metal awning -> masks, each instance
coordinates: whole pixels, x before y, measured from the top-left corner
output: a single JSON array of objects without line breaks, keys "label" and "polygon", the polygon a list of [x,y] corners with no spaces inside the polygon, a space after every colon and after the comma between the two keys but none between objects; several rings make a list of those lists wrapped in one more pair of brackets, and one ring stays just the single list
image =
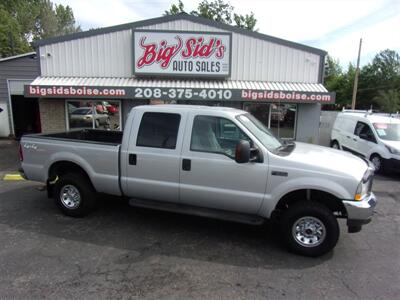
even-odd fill
[{"label": "metal awning", "polygon": [[258,90],[287,91],[321,92],[324,93],[328,92],[322,84],[316,83],[296,83],[274,82],[228,80],[224,81],[218,80],[187,80],[155,79],[123,78],[80,77],[38,77],[30,84],[37,86],[91,86],[98,87],[102,86],[107,87],[147,87],[154,88],[158,87],[167,88],[194,88],[217,89],[235,89]]},{"label": "metal awning", "polygon": [[274,82],[230,80],[190,80],[168,79],[121,78],[79,77],[38,77],[29,85],[25,86],[25,97],[55,98],[77,98],[152,99],[175,100],[206,100],[285,102],[302,103],[335,103],[335,93],[329,93],[321,83],[314,83]]}]

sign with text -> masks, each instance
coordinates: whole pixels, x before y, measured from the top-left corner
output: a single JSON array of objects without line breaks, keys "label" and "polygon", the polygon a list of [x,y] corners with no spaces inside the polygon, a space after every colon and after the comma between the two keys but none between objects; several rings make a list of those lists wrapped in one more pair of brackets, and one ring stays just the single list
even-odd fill
[{"label": "sign with text", "polygon": [[229,77],[231,70],[231,34],[218,32],[187,32],[165,31],[134,31],[133,35],[134,75],[176,76],[207,77],[215,78],[220,77]]},{"label": "sign with text", "polygon": [[154,87],[133,87],[77,86],[47,86],[25,85],[25,97],[56,98],[66,98],[70,99],[75,98],[81,99],[85,98],[100,99],[139,99],[182,100],[199,100],[222,101],[238,101],[261,102],[303,103],[317,103],[330,104],[335,103],[335,93],[327,92],[284,91],[268,90],[230,89],[216,88]]}]

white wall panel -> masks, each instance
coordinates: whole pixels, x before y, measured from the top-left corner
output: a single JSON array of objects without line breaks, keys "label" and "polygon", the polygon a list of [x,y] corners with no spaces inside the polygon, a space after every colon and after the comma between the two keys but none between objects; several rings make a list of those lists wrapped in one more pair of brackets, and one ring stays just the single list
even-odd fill
[{"label": "white wall panel", "polygon": [[[77,77],[132,77],[132,35],[130,29],[116,32],[46,45],[40,47],[41,76]],[[232,33],[232,80],[274,81],[285,82],[299,82],[318,83],[319,56],[315,54],[237,33]],[[192,31],[226,31],[219,28],[183,20],[176,20],[159,24],[141,27],[138,29]]]}]

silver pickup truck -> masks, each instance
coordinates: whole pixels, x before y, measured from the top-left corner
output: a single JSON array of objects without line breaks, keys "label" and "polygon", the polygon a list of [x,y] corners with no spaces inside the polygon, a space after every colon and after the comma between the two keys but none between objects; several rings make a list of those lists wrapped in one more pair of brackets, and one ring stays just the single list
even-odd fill
[{"label": "silver pickup truck", "polygon": [[77,217],[84,216],[94,209],[97,192],[127,197],[134,206],[191,214],[257,225],[271,218],[280,228],[282,237],[289,249],[296,253],[309,256],[319,256],[333,249],[339,237],[339,229],[337,218],[346,218],[349,233],[360,231],[362,226],[370,221],[376,204],[375,195],[371,192],[374,170],[367,162],[348,153],[328,148],[298,142],[284,143],[275,137],[262,123],[245,111],[230,108],[177,105],[137,106],[130,111],[123,133],[98,130],[84,130],[50,134],[27,135],[22,138],[20,151],[23,174],[27,179],[46,183],[48,194],[66,215]]}]

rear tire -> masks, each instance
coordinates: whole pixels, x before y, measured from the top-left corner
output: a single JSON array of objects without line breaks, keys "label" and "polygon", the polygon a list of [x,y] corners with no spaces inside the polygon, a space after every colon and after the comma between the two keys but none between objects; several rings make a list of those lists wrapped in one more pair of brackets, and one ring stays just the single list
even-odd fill
[{"label": "rear tire", "polygon": [[340,150],[340,148],[339,144],[335,139],[333,142],[332,140],[331,146],[332,148]]},{"label": "rear tire", "polygon": [[85,216],[94,210],[96,202],[96,192],[88,179],[84,176],[78,173],[69,173],[61,176],[55,184],[53,196],[56,204],[65,215],[73,217],[83,217]]},{"label": "rear tire", "polygon": [[289,250],[295,253],[306,256],[315,257],[320,256],[332,250],[337,243],[340,231],[338,223],[332,212],[325,206],[315,202],[307,201],[309,202],[299,202],[294,204],[284,211],[281,221],[281,225],[282,237]]}]

